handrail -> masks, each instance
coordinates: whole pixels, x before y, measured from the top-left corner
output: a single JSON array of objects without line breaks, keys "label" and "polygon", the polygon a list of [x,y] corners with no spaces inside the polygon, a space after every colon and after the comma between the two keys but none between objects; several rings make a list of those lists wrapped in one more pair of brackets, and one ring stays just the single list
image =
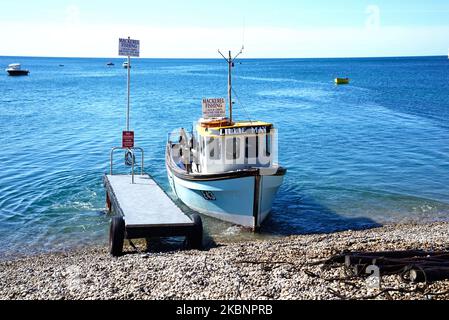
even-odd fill
[{"label": "handrail", "polygon": [[141,152],[141,175],[145,174],[144,173],[144,152],[143,148],[137,147],[131,148],[115,147],[111,149],[110,156],[110,173],[111,177],[113,174],[113,156],[115,151],[120,150],[128,150],[131,152],[132,156],[132,182],[134,185],[134,174],[135,162],[134,151],[136,150]]},{"label": "handrail", "polygon": [[[181,129],[177,129],[180,131],[176,132],[172,132],[167,134],[167,142],[170,143],[179,143],[179,139],[181,134]],[[193,136],[193,132],[192,131],[188,131],[184,129],[185,132],[188,138]],[[172,137],[175,138],[175,142],[172,138]]]}]

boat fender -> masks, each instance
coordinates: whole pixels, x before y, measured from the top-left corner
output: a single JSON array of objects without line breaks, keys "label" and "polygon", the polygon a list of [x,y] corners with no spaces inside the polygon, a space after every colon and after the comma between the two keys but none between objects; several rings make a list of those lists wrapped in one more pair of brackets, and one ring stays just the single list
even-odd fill
[{"label": "boat fender", "polygon": [[129,167],[131,167],[133,164],[133,162],[135,166],[136,165],[136,161],[134,153],[130,150],[127,150],[125,154],[125,165]]}]

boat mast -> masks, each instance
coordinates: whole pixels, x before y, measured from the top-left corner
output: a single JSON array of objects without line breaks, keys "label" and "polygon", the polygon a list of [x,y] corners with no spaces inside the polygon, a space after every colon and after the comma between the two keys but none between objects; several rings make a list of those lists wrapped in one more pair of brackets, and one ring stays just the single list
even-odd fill
[{"label": "boat mast", "polygon": [[222,56],[228,64],[228,97],[229,105],[230,119],[231,125],[233,122],[233,115],[232,110],[233,106],[232,97],[232,69],[234,66],[234,62],[238,56],[242,54],[244,49],[243,45],[242,48],[238,54],[233,58],[232,59],[232,54],[230,50],[229,53],[229,58],[226,58],[219,49],[218,51]]},{"label": "boat mast", "polygon": [[232,110],[233,106],[232,99],[232,64],[233,66],[231,51],[229,51],[229,57],[228,64],[229,68],[228,73],[228,98],[229,104],[230,120],[231,126],[233,122],[233,117]]}]

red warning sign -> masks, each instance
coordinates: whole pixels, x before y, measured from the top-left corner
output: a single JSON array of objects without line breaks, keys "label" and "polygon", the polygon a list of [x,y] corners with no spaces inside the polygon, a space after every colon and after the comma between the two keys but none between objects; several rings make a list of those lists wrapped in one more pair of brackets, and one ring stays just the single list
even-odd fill
[{"label": "red warning sign", "polygon": [[123,131],[122,140],[122,148],[134,148],[134,132],[132,131]]}]

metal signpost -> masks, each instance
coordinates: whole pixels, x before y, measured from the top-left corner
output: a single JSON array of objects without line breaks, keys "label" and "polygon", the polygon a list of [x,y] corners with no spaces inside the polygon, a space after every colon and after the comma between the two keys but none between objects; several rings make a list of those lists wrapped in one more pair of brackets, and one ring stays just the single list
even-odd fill
[{"label": "metal signpost", "polygon": [[127,149],[125,156],[125,164],[132,167],[132,182],[134,185],[134,167],[135,161],[134,150],[140,148],[135,148],[134,141],[134,132],[130,130],[130,86],[131,78],[130,80],[131,64],[131,57],[140,57],[140,41],[131,39],[128,37],[127,39],[119,38],[119,56],[127,56],[127,106],[126,127],[126,131],[123,131],[122,136],[122,149]]},{"label": "metal signpost", "polygon": [[120,38],[119,41],[119,56],[127,56],[128,60],[127,71],[128,71],[127,90],[127,114],[126,127],[126,131],[130,131],[129,127],[130,109],[130,81],[131,61],[131,57],[140,57],[140,41],[131,39],[128,36],[128,39],[124,39]]}]

